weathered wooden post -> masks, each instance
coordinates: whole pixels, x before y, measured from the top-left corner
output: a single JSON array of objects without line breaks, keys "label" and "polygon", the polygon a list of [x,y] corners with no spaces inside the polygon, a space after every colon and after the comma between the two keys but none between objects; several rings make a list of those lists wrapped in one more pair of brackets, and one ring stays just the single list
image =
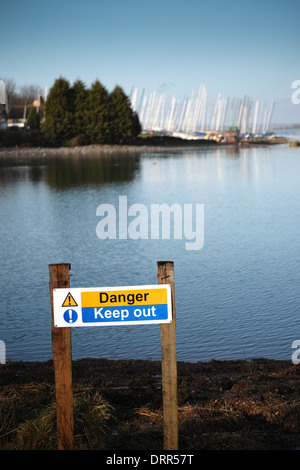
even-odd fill
[{"label": "weathered wooden post", "polygon": [[176,330],[175,299],[174,276],[174,262],[169,262],[159,261],[157,264],[157,275],[159,284],[170,284],[172,296],[172,323],[168,324],[161,324],[162,377],[163,397],[164,434],[164,450],[178,450],[178,410],[177,387],[177,370],[176,347]]},{"label": "weathered wooden post", "polygon": [[63,264],[49,264],[49,281],[52,316],[52,346],[55,377],[56,398],[57,420],[57,437],[59,450],[72,450],[74,446],[74,429],[73,406],[72,375],[71,331],[71,327],[63,328],[58,328],[54,327],[53,314],[53,289],[58,288],[64,288],[69,287],[69,273],[71,266],[68,262]]}]

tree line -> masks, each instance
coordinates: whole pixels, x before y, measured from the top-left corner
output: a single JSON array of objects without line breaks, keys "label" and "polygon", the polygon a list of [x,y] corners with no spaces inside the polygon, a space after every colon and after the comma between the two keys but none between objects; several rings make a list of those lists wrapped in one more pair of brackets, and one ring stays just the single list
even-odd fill
[{"label": "tree line", "polygon": [[64,77],[56,79],[48,95],[43,107],[44,117],[42,124],[43,131],[60,143],[67,142],[72,142],[79,145],[88,144],[122,144],[137,136],[142,131],[138,116],[132,109],[129,99],[120,86],[116,86],[110,94],[98,79],[88,88],[78,79],[72,86]]}]

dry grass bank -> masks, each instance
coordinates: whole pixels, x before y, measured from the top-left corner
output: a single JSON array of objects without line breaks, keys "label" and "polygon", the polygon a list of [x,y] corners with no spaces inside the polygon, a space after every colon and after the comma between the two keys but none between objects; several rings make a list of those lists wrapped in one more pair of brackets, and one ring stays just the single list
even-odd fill
[{"label": "dry grass bank", "polygon": [[[213,361],[206,363],[178,363],[179,446],[181,450],[289,450],[300,446],[300,412],[299,391],[300,367],[288,361],[260,360],[250,361]],[[84,359],[73,362],[73,377],[75,440],[76,449],[133,450],[162,450],[163,446],[161,371],[160,362],[144,361],[112,361],[104,359]],[[43,363],[10,363],[0,366],[0,449],[56,449],[55,412],[55,393],[53,365],[51,361]]]}]

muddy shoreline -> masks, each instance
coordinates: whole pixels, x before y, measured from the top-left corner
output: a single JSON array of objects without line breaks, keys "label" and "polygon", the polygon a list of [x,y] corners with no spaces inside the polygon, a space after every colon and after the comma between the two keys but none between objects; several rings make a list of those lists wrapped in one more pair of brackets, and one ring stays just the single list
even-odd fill
[{"label": "muddy shoreline", "polygon": [[[11,158],[45,158],[69,156],[83,157],[88,156],[98,157],[119,154],[129,155],[148,152],[154,153],[169,152],[180,152],[188,150],[192,151],[199,150],[204,150],[220,148],[226,145],[214,144],[210,145],[204,144],[185,144],[177,145],[98,145],[94,145],[75,147],[64,147],[52,148],[34,147],[0,148],[0,159]],[[234,148],[237,146],[227,144],[226,147]]]},{"label": "muddy shoreline", "polygon": [[[178,362],[179,450],[294,450],[300,447],[300,366],[288,361],[259,359],[251,361],[217,361],[190,363]],[[99,408],[96,402],[101,396],[101,406],[110,410],[100,444],[92,439],[86,439],[83,432],[77,431],[74,444],[81,450],[99,449],[110,450],[163,450],[163,419],[161,365],[160,361],[88,359],[72,361],[74,403],[87,400]],[[0,439],[0,449],[11,449],[19,443],[17,437],[28,422],[36,424],[37,415],[55,403],[55,391],[53,361],[8,363],[0,365],[0,408],[2,417]],[[30,440],[26,443],[23,436],[22,448],[39,449],[41,445]],[[52,435],[52,444],[55,449],[55,439]],[[49,445],[46,440],[43,445]],[[74,417],[77,412],[75,406]]]}]

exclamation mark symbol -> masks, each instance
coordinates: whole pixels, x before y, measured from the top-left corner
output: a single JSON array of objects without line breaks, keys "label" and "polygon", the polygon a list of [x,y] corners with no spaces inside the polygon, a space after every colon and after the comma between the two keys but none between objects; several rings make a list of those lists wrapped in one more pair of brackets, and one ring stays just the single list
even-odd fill
[{"label": "exclamation mark symbol", "polygon": [[72,311],[70,308],[69,313],[69,323],[72,323],[73,322],[72,317]]},{"label": "exclamation mark symbol", "polygon": [[77,306],[77,304],[74,299],[71,293],[69,292],[66,297],[62,305],[62,307],[72,307]]}]

